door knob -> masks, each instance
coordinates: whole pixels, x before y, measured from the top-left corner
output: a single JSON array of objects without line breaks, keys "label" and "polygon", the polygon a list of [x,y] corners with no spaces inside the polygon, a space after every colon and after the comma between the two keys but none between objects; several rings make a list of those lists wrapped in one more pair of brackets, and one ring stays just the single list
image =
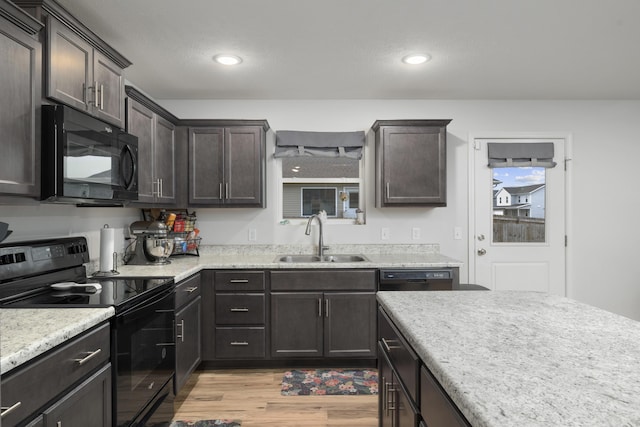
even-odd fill
[{"label": "door knob", "polygon": [[478,255],[481,256],[485,255],[486,254],[486,250],[484,249],[479,249],[477,252]]}]

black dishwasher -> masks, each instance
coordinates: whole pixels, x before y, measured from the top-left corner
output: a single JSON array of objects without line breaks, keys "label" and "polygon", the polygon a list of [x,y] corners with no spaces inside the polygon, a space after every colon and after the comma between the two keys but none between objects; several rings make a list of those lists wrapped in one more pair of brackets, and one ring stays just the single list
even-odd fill
[{"label": "black dishwasher", "polygon": [[381,269],[379,272],[379,291],[424,291],[453,290],[457,288],[457,274],[454,274],[454,268],[422,269],[406,269]]}]

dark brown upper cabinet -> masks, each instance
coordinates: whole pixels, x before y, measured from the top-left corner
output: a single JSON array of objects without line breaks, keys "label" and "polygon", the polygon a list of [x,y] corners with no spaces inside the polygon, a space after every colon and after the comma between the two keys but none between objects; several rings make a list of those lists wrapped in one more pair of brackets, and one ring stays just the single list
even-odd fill
[{"label": "dark brown upper cabinet", "polygon": [[376,207],[411,206],[430,206],[439,207],[446,206],[446,127],[452,120],[378,120],[371,126],[375,134],[376,156]]},{"label": "dark brown upper cabinet", "polygon": [[233,122],[217,121],[206,121],[210,123],[217,122],[215,126],[190,126],[189,131],[188,153],[189,175],[188,181],[189,189],[189,206],[227,207],[265,207],[265,155],[266,133],[269,128],[267,121],[250,121],[238,120]]},{"label": "dark brown upper cabinet", "polygon": [[2,97],[0,104],[0,152],[0,196],[25,196],[37,199],[40,195],[40,126],[39,107],[41,99],[41,78],[42,48],[37,36],[43,26],[31,17],[9,2],[1,2],[0,7],[0,90]]},{"label": "dark brown upper cabinet", "polygon": [[15,3],[21,6],[35,17],[45,23],[47,37],[42,40],[46,44],[45,67],[45,96],[50,99],[68,105],[85,112],[120,128],[125,128],[124,76],[123,70],[132,64],[56,2],[52,0],[16,0]]},{"label": "dark brown upper cabinet", "polygon": [[176,123],[178,119],[131,86],[127,86],[127,132],[138,137],[138,199],[137,203],[166,206],[173,206],[180,203],[179,196],[181,192],[179,170],[180,152],[185,148],[179,146],[176,133]]}]

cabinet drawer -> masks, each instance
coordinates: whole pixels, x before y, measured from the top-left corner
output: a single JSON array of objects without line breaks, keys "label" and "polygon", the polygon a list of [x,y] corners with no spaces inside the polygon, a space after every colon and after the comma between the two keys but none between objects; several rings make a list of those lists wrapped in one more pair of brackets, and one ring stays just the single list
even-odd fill
[{"label": "cabinet drawer", "polygon": [[176,285],[175,305],[176,309],[181,307],[196,299],[200,295],[201,291],[201,285],[200,275],[199,273],[195,275],[182,281]]},{"label": "cabinet drawer", "polygon": [[265,358],[265,331],[264,327],[245,327],[233,328],[221,327],[216,329],[215,350],[216,358],[236,358],[240,359],[251,358]]},{"label": "cabinet drawer", "polygon": [[383,310],[379,310],[379,331],[380,343],[390,359],[413,402],[417,402],[419,382],[419,358],[410,346],[392,324],[391,320],[387,316]]},{"label": "cabinet drawer", "polygon": [[1,395],[2,399],[2,407],[10,407],[19,404],[16,409],[5,415],[2,420],[2,424],[15,425],[30,415],[64,391],[87,376],[110,359],[110,328],[108,323],[55,349],[33,362],[2,379]]},{"label": "cabinet drawer", "polygon": [[315,270],[311,271],[307,270],[273,271],[271,273],[271,290],[277,291],[376,291],[376,270],[350,270]]},{"label": "cabinet drawer", "polygon": [[214,285],[216,291],[261,291],[265,289],[265,276],[263,271],[216,271],[214,274]]},{"label": "cabinet drawer", "polygon": [[215,312],[216,324],[221,325],[237,325],[264,324],[265,320],[265,295],[261,293],[251,294],[219,294],[216,295]]},{"label": "cabinet drawer", "polygon": [[437,381],[425,367],[422,366],[420,378],[420,409],[422,416],[427,424],[431,427],[465,427],[469,426],[464,416],[460,414],[458,409],[441,387]]}]

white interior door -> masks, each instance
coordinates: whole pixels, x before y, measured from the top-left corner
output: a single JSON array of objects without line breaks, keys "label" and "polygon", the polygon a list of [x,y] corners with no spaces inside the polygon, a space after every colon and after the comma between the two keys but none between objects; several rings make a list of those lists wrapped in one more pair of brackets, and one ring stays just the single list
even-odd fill
[{"label": "white interior door", "polygon": [[[470,227],[470,281],[497,290],[520,290],[541,291],[566,296],[565,252],[565,138],[479,138],[473,137],[470,141],[472,145],[473,176]],[[488,167],[488,143],[541,143],[553,143],[554,151],[553,159],[557,164],[554,168],[534,167]]]}]

